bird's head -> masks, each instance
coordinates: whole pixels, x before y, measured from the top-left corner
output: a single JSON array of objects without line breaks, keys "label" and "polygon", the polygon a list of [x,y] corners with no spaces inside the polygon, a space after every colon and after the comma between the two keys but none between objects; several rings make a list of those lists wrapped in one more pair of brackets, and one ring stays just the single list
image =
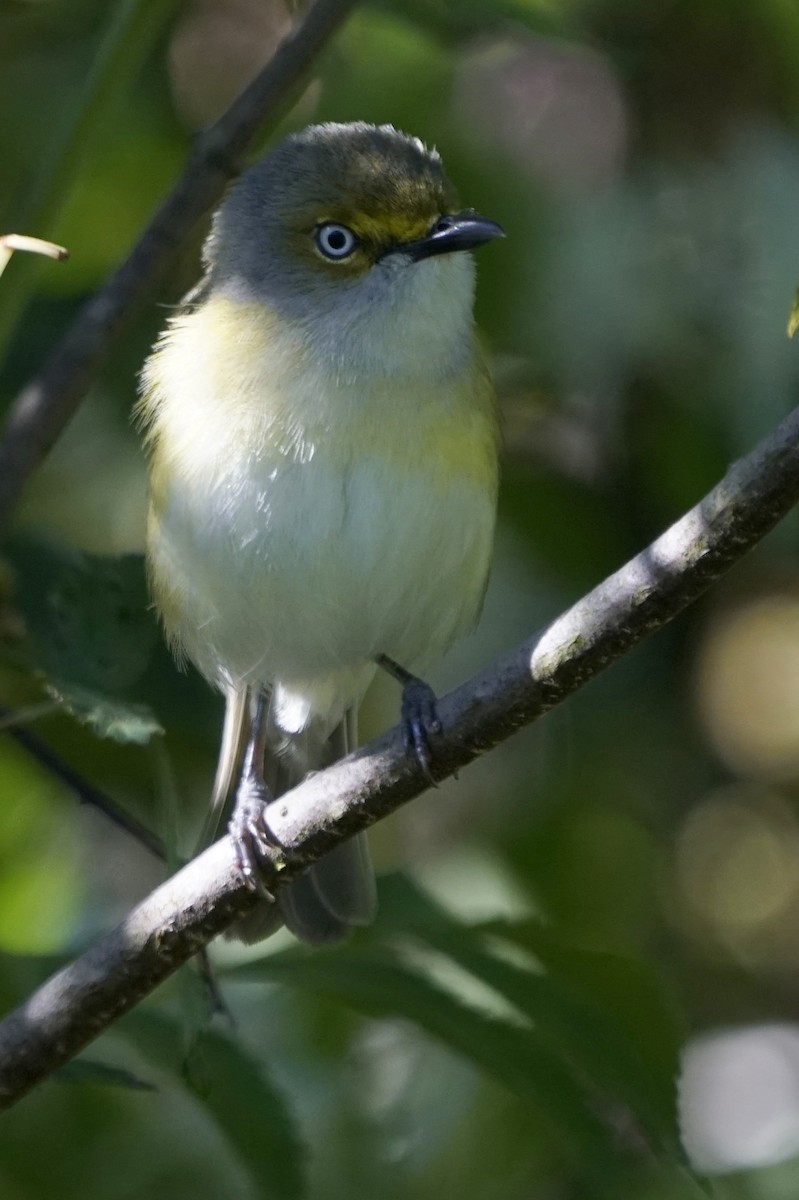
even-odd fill
[{"label": "bird's head", "polygon": [[204,253],[212,277],[294,312],[324,302],[325,295],[337,305],[343,294],[353,293],[372,276],[371,301],[379,294],[381,280],[388,281],[416,264],[476,247],[503,234],[498,224],[474,213],[461,210],[438,153],[389,125],[376,126],[357,123],[348,125],[314,125],[285,139],[243,175],[217,213]]},{"label": "bird's head", "polygon": [[442,305],[449,306],[462,324],[462,314],[471,314],[473,270],[469,254],[461,254],[503,234],[499,225],[471,211],[462,211],[438,153],[392,127],[357,123],[314,125],[281,141],[265,158],[247,170],[219,209],[204,252],[211,284],[242,300],[260,300],[281,314],[316,331],[334,320],[338,330],[372,326],[381,313],[401,316],[404,309],[422,321],[442,320]]}]

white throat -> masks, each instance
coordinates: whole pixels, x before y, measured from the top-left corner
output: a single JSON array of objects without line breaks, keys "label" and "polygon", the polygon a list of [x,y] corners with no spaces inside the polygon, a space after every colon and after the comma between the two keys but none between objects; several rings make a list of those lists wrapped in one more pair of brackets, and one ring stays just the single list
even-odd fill
[{"label": "white throat", "polygon": [[384,377],[411,379],[447,378],[464,371],[473,356],[473,327],[474,263],[470,253],[456,252],[411,264],[400,258],[389,257],[376,265],[361,281],[349,288],[340,288],[333,313],[307,317],[304,323],[311,349],[333,366],[340,379],[378,374]]}]

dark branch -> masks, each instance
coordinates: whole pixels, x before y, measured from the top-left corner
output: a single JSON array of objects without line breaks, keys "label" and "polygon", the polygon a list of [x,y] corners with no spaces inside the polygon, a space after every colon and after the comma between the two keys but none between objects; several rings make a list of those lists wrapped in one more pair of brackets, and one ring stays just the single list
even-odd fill
[{"label": "dark branch", "polygon": [[45,457],[76,410],[88,386],[109,351],[125,320],[168,272],[181,249],[188,243],[202,218],[218,203],[228,181],[242,169],[243,157],[267,119],[275,117],[313,61],[356,4],[357,0],[317,0],[296,32],[281,43],[270,62],[215,124],[198,137],[185,171],[127,258],[87,303],[37,375],[26,386],[11,406],[0,441],[0,527],[5,525],[30,475]]},{"label": "dark branch", "polygon": [[[543,714],[682,611],[766,534],[799,499],[799,412],[798,408],[679,522],[542,632],[442,699],[438,707],[445,735],[433,755],[433,770],[442,779]],[[81,958],[60,972],[0,1024],[0,1106],[8,1106],[78,1052],[88,1042],[258,901],[243,885],[230,840],[226,836],[138,905],[126,921]],[[272,891],[353,832],[366,828],[424,790],[427,783],[416,760],[406,752],[401,731],[396,729],[313,778],[270,806],[269,825],[283,852],[273,852],[265,866],[265,884]]]}]

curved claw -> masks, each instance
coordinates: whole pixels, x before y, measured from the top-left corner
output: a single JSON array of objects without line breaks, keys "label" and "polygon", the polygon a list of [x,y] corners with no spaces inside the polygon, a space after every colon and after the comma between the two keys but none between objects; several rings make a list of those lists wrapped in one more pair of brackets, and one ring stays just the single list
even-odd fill
[{"label": "curved claw", "polygon": [[243,779],[239,788],[234,811],[229,824],[229,832],[236,849],[237,863],[248,889],[256,892],[267,901],[274,902],[275,898],[263,881],[261,865],[264,854],[275,842],[271,837],[264,818],[266,805],[273,799],[265,785],[253,779]]},{"label": "curved claw", "polygon": [[441,734],[442,727],[437,708],[437,700],[433,689],[422,680],[414,677],[406,681],[403,687],[401,717],[405,743],[408,750],[413,752],[419,765],[433,787],[438,786],[431,769],[430,752],[430,740]]}]

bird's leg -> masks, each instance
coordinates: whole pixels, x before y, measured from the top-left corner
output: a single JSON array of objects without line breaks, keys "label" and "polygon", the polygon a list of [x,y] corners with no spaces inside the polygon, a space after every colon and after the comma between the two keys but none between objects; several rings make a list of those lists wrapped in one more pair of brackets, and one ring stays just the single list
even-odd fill
[{"label": "bird's leg", "polygon": [[228,829],[236,847],[238,863],[248,887],[272,902],[274,897],[263,884],[260,868],[260,858],[270,841],[264,818],[265,807],[273,798],[264,780],[264,763],[268,709],[267,696],[259,690],[253,715],[249,740],[245,751],[240,782],[237,790],[235,804]]},{"label": "bird's leg", "polygon": [[433,689],[423,680],[414,675],[389,657],[381,654],[376,659],[377,664],[402,685],[401,721],[406,747],[413,752],[420,766],[432,784],[437,786],[430,767],[430,741],[441,733],[442,728],[437,709],[437,700]]}]

